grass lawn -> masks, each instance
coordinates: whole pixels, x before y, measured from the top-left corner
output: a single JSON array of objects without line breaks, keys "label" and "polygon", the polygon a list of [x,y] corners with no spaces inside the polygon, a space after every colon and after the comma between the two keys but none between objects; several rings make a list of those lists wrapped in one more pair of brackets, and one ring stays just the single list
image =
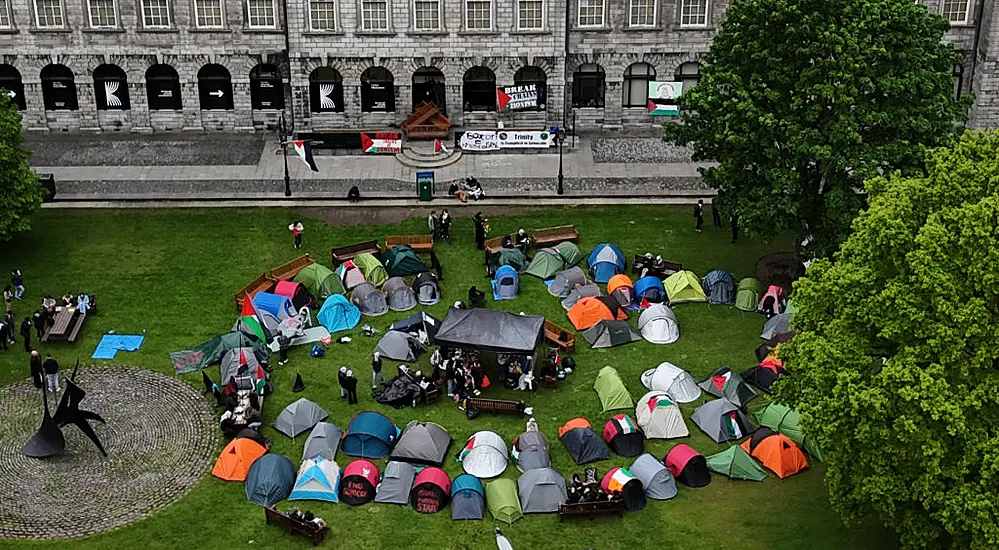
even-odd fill
[{"label": "grass lawn", "polygon": [[[31,313],[42,295],[84,291],[96,293],[101,312],[88,321],[78,343],[41,345],[68,368],[79,357],[86,365],[102,333],[146,334],[144,346],[136,353],[119,352],[116,362],[172,373],[168,352],[193,347],[229,329],[236,317],[232,293],[260,273],[297,255],[285,226],[299,214],[280,209],[214,210],[41,211],[34,220],[35,231],[0,246],[0,268],[6,273],[15,266],[23,271],[28,295],[14,307],[19,319]],[[592,547],[604,550],[660,547],[765,549],[888,548],[898,545],[893,535],[873,524],[844,528],[828,504],[821,463],[785,481],[772,475],[761,483],[731,481],[717,474],[708,488],[685,489],[671,502],[650,501],[645,510],[618,518],[581,519],[559,524],[556,515],[533,515],[503,529],[516,548],[581,549]],[[667,360],[687,369],[699,380],[723,364],[739,371],[751,365],[764,318],[725,307],[683,303],[675,308],[682,331],[678,343],[660,347],[643,342],[606,350],[592,350],[578,337],[577,370],[556,390],[540,389],[534,397],[492,386],[485,395],[526,400],[552,444],[553,466],[567,477],[579,471],[557,438],[557,428],[573,417],[586,416],[599,433],[612,414],[603,412],[592,386],[597,371],[606,364],[616,366],[635,400],[644,393],[638,374]],[[738,278],[751,275],[756,259],[766,252],[789,249],[791,242],[729,244],[727,231],[710,227],[696,235],[688,207],[546,208],[490,220],[494,235],[522,228],[574,223],[579,229],[584,253],[602,241],[620,245],[630,262],[634,253],[650,251],[679,262],[701,275],[714,268],[727,268]],[[262,510],[246,501],[242,484],[221,481],[207,475],[180,501],[131,526],[71,543],[74,548],[174,548],[301,547],[308,543],[264,524]],[[292,349],[289,363],[273,371],[276,391],[264,408],[265,422],[270,423],[285,405],[303,396],[318,403],[330,413],[329,421],[345,429],[354,413],[370,408],[385,413],[400,426],[413,419],[437,422],[449,430],[454,440],[445,467],[452,478],[462,471],[452,458],[470,434],[483,428],[498,432],[509,444],[524,428],[524,418],[483,415],[471,422],[448,401],[398,411],[378,405],[362,390],[359,405],[352,407],[339,399],[334,375],[341,364],[352,367],[364,389],[370,377],[370,353],[376,342],[356,330],[351,344],[333,346],[322,360],[309,357],[307,346]],[[329,522],[331,532],[324,546],[357,549],[436,548],[441,549],[494,548],[491,515],[481,522],[452,522],[448,511],[432,516],[386,505],[348,506],[299,502]],[[448,304],[465,296],[469,286],[488,287],[473,238],[470,219],[455,220],[455,243],[438,247],[444,270],[444,302],[428,310],[442,319]],[[305,250],[328,265],[330,246],[399,234],[426,233],[426,220],[419,218],[388,226],[332,226],[305,218]],[[569,327],[563,308],[538,279],[525,276],[517,299],[487,306],[543,315]],[[19,343],[0,357],[0,385],[28,378],[27,358]],[[723,450],[695,427],[688,416],[703,400],[682,406],[692,436],[684,441],[706,456]],[[274,450],[300,463],[304,436],[292,441],[267,427],[263,434],[274,439]],[[361,320],[380,329],[413,312],[393,313]],[[0,546],[14,548],[56,548],[66,543],[3,541]],[[661,458],[677,441],[647,441],[646,450]],[[633,459],[615,457],[595,465],[602,474],[615,465],[629,466]],[[296,372],[302,372],[307,388],[301,395],[290,391]],[[200,389],[200,373],[189,373],[182,378]],[[765,405],[765,397],[750,403],[751,412]],[[515,480],[519,473],[511,465],[503,475]],[[395,373],[395,363],[386,363],[386,374]],[[343,468],[350,459],[340,454],[337,461]],[[177,422],[185,422],[184,411],[177,411]],[[217,381],[217,366],[207,371]],[[427,372],[427,354],[420,363]]]}]

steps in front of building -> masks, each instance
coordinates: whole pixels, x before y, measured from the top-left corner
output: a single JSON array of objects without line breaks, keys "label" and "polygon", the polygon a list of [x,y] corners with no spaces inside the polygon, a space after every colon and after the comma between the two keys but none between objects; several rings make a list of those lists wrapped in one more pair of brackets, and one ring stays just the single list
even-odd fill
[{"label": "steps in front of building", "polygon": [[396,159],[405,166],[415,168],[440,168],[451,165],[459,161],[462,157],[462,153],[452,148],[446,151],[439,152],[435,152],[433,142],[416,142],[403,145],[402,152],[395,155]]}]

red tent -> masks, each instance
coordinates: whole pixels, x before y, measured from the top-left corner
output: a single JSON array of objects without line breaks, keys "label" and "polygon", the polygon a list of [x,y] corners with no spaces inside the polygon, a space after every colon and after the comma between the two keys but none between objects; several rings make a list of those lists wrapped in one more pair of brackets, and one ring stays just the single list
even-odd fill
[{"label": "red tent", "polygon": [[628,415],[620,414],[615,416],[605,424],[603,431],[604,440],[616,454],[627,457],[636,457],[644,453],[644,434],[635,421]]},{"label": "red tent", "polygon": [[708,485],[711,479],[705,458],[692,448],[685,444],[678,444],[665,456],[664,463],[676,480],[690,487],[700,487]]},{"label": "red tent", "polygon": [[274,294],[289,298],[296,309],[300,309],[303,307],[311,307],[313,303],[313,299],[304,285],[300,283],[291,281],[282,281],[277,282],[273,290]]},{"label": "red tent", "polygon": [[422,470],[416,477],[410,493],[410,506],[419,513],[431,514],[436,513],[446,508],[450,497],[450,491],[451,481],[448,475],[442,469],[435,467],[429,467]]},{"label": "red tent", "polygon": [[380,480],[380,475],[377,467],[369,461],[360,459],[352,462],[344,469],[339,490],[339,501],[352,506],[359,506],[369,502],[375,498],[376,488]]}]

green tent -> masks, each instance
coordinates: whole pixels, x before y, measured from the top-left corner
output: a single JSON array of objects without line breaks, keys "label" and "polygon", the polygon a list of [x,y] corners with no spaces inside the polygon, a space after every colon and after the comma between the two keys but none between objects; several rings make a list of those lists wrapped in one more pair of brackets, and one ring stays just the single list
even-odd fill
[{"label": "green tent", "polygon": [[496,520],[511,524],[517,520],[523,518],[522,508],[519,500],[517,483],[510,479],[502,478],[487,483],[485,487],[485,496],[490,512]]},{"label": "green tent", "polygon": [[521,250],[514,248],[502,248],[496,253],[495,258],[496,266],[497,268],[505,265],[509,265],[519,272],[522,270],[527,261],[525,254]]},{"label": "green tent", "polygon": [[743,311],[754,312],[757,310],[763,291],[762,285],[759,280],[751,277],[747,277],[739,281],[736,293],[735,307]]},{"label": "green tent", "polygon": [[668,277],[663,283],[670,305],[674,304],[688,302],[707,302],[699,277],[691,271],[680,271]]},{"label": "green tent", "polygon": [[808,452],[813,458],[822,461],[821,452],[815,447],[810,438],[805,435],[800,424],[800,414],[796,411],[785,405],[777,403],[772,403],[753,414],[758,423],[786,436]]},{"label": "green tent", "polygon": [[615,368],[610,366],[606,366],[599,371],[594,384],[594,388],[598,394],[601,401],[603,412],[621,409],[634,409],[634,402]]},{"label": "green tent", "polygon": [[313,263],[303,269],[295,276],[293,280],[304,285],[313,297],[321,302],[331,295],[336,294],[344,294],[345,292],[341,279],[333,271],[321,264],[317,263]]},{"label": "green tent", "polygon": [[398,245],[393,247],[383,254],[383,262],[390,277],[413,275],[419,273],[430,270],[415,251],[409,245]]},{"label": "green tent", "polygon": [[724,451],[706,458],[707,466],[709,470],[726,476],[732,479],[738,479],[756,481],[761,481],[767,477],[765,471],[741,446],[733,445]]},{"label": "green tent", "polygon": [[389,278],[385,269],[377,258],[373,255],[369,253],[362,253],[351,259],[364,275],[366,281],[378,287],[384,284]]},{"label": "green tent", "polygon": [[544,280],[553,277],[557,272],[562,270],[567,267],[563,259],[555,249],[546,248],[539,250],[524,273],[538,277]]},{"label": "green tent", "polygon": [[577,245],[569,240],[564,242],[560,243],[554,247],[565,262],[567,268],[577,265],[584,257]]},{"label": "green tent", "polygon": [[235,331],[214,337],[198,346],[192,349],[173,352],[169,354],[175,369],[176,375],[202,369],[211,364],[219,362],[226,351],[246,347],[251,347],[258,358],[267,359],[267,351],[262,342],[256,338],[239,331]]}]

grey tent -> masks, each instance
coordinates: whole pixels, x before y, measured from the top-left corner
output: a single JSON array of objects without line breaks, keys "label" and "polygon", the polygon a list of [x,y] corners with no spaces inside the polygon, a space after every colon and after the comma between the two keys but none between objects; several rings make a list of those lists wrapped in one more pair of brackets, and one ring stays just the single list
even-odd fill
[{"label": "grey tent", "polygon": [[334,461],[340,442],[343,433],[341,429],[334,424],[325,422],[318,422],[312,430],[305,443],[303,453],[303,461],[317,456],[321,456],[327,460]]},{"label": "grey tent", "polygon": [[592,283],[587,278],[585,273],[580,267],[573,267],[556,274],[552,284],[548,286],[548,292],[552,295],[562,299],[567,298],[572,290],[577,287]]},{"label": "grey tent", "polygon": [[417,306],[417,300],[415,292],[411,289],[405,279],[401,277],[392,277],[383,285],[382,290],[385,294],[388,307],[395,311],[404,311],[412,309]]},{"label": "grey tent", "polygon": [[638,328],[643,338],[654,344],[670,344],[679,339],[679,328],[676,316],[672,310],[665,303],[657,303],[644,310],[639,317]]},{"label": "grey tent", "polygon": [[710,271],[702,280],[702,288],[710,304],[715,304],[730,305],[735,303],[735,283],[731,274],[724,270],[718,270]]},{"label": "grey tent", "polygon": [[517,467],[520,471],[525,472],[532,469],[550,467],[551,460],[550,456],[549,443],[545,435],[539,431],[529,431],[522,434],[516,438],[513,445],[511,454],[516,457]]},{"label": "grey tent", "polygon": [[399,437],[389,457],[390,460],[426,465],[441,466],[444,460],[451,442],[451,437],[444,428],[434,423],[411,421],[406,426]]},{"label": "grey tent", "polygon": [[743,408],[758,395],[748,383],[738,374],[724,366],[712,372],[706,379],[698,384],[701,389],[712,396],[725,398],[739,408]]},{"label": "grey tent", "polygon": [[650,454],[646,453],[638,457],[630,468],[631,473],[642,482],[646,497],[657,500],[668,500],[674,498],[678,492],[675,480],[667,467],[659,460]]},{"label": "grey tent", "polygon": [[708,402],[695,409],[691,417],[692,421],[713,440],[717,443],[721,443],[740,439],[755,430],[755,426],[743,412],[726,399],[718,399]]},{"label": "grey tent", "polygon": [[389,311],[385,296],[382,292],[377,289],[372,283],[364,282],[355,287],[352,292],[350,300],[359,309],[361,313],[367,316],[379,316]]},{"label": "grey tent", "polygon": [[390,461],[386,466],[383,477],[376,489],[375,503],[396,504],[404,506],[408,504],[410,493],[416,474],[414,467],[406,462]]},{"label": "grey tent", "polygon": [[627,321],[611,320],[601,320],[596,324],[583,332],[582,335],[591,346],[591,348],[607,348],[634,342],[642,340],[642,336],[630,326]]},{"label": "grey tent", "polygon": [[245,492],[249,502],[265,507],[269,507],[286,498],[290,495],[295,482],[296,473],[291,461],[284,455],[269,453],[260,457],[253,462],[248,470],[245,485]]},{"label": "grey tent", "polygon": [[382,337],[379,341],[374,351],[380,354],[381,357],[397,361],[408,362],[416,361],[417,357],[423,351],[423,347],[415,337],[407,333],[389,330]]},{"label": "grey tent", "polygon": [[[209,365],[220,361],[225,352],[235,348],[246,347],[252,347],[259,361],[266,362],[267,352],[263,344],[256,336],[252,335],[247,327],[245,331],[236,331],[216,336],[192,349],[171,353],[171,359],[177,358],[181,363],[174,362],[177,374],[205,368]],[[236,322],[236,327],[245,326],[245,323]]]},{"label": "grey tent", "polygon": [[[257,308],[256,312],[263,330],[265,337],[269,340],[273,340],[280,330],[281,320],[274,314],[261,308]],[[254,332],[252,327],[245,322],[240,317],[235,321],[231,330],[234,332],[239,332],[248,336],[258,339]]]},{"label": "grey tent", "polygon": [[565,479],[560,473],[551,468],[539,468],[528,470],[518,478],[518,487],[521,506],[523,513],[544,513],[557,512],[560,504],[565,503],[568,498]]},{"label": "grey tent", "polygon": [[413,289],[416,294],[418,302],[422,305],[433,305],[439,302],[442,295],[440,285],[437,278],[433,273],[427,271],[417,275],[414,280],[413,285]]},{"label": "grey tent", "polygon": [[[237,388],[241,390],[251,390],[255,389],[260,363],[259,357],[253,353],[253,348],[244,347],[231,349],[223,354],[220,364],[220,387],[226,385],[231,379],[235,379]],[[241,376],[240,371],[245,363],[246,370]]]},{"label": "grey tent", "polygon": [[397,331],[407,333],[416,336],[422,331],[427,335],[427,345],[432,345],[441,324],[441,321],[422,311],[420,311],[403,320],[397,321],[391,324],[388,329],[390,331]]},{"label": "grey tent", "polygon": [[518,315],[502,311],[482,309],[461,309],[451,308],[446,316],[436,337],[436,344],[464,348],[473,348],[486,351],[504,353],[530,353],[534,351],[543,336],[544,317],[529,315]]},{"label": "grey tent", "polygon": [[302,433],[311,429],[328,416],[327,412],[316,404],[304,398],[302,398],[285,407],[274,421],[274,428],[281,433],[289,437],[293,438]]},{"label": "grey tent", "polygon": [[567,311],[571,309],[580,299],[587,297],[595,297],[603,295],[600,288],[596,283],[587,283],[587,284],[573,288],[565,299],[562,300],[561,305]]},{"label": "grey tent", "polygon": [[790,324],[793,316],[793,314],[787,313],[780,313],[771,318],[766,322],[760,335],[761,339],[769,340],[780,334],[791,332]]}]

